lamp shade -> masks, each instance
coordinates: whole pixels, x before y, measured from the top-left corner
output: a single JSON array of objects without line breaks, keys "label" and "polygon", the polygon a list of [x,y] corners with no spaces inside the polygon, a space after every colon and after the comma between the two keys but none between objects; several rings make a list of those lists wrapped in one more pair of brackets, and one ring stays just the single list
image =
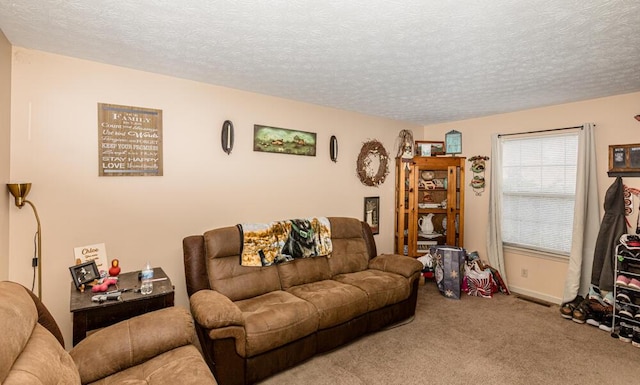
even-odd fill
[{"label": "lamp shade", "polygon": [[31,183],[16,183],[12,184],[6,184],[10,192],[14,197],[16,206],[21,207],[24,205],[24,201],[29,192],[31,188]]}]

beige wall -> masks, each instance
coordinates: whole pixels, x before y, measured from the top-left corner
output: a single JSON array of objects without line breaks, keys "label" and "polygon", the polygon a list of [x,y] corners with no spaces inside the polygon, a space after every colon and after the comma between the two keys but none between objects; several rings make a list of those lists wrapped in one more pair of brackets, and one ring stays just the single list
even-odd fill
[{"label": "beige wall", "polygon": [[[424,127],[424,136],[426,140],[443,140],[445,133],[453,129],[463,132],[463,155],[469,157],[476,155],[490,155],[490,139],[492,133],[507,133],[576,126],[586,122],[595,123],[599,194],[601,202],[607,189],[615,179],[607,177],[608,163],[608,146],[612,144],[640,143],[640,124],[634,118],[640,111],[640,93],[627,94],[500,115],[428,126]],[[505,251],[505,261],[509,283],[514,290],[543,299],[560,303],[567,267],[566,262],[519,252]],[[488,191],[477,197],[470,189],[466,195],[465,232],[465,245],[467,249],[479,251],[482,258],[486,260],[486,227],[488,211]],[[640,178],[624,178],[624,183],[633,187],[640,188]],[[486,177],[488,182],[492,165],[489,160]],[[521,277],[522,268],[528,270],[528,278]],[[472,172],[467,172],[467,186],[472,177]],[[631,219],[634,232],[636,211]],[[604,214],[601,203],[601,214]],[[635,203],[637,209],[638,205],[637,199]]]},{"label": "beige wall", "polygon": [[[10,182],[9,174],[10,170],[10,121],[11,99],[11,74],[12,50],[10,44],[0,29],[0,185],[3,194],[7,195],[5,184]],[[9,275],[9,214],[10,206],[14,205],[12,199],[10,204],[6,200],[4,204],[0,205],[0,281],[8,279]]]},{"label": "beige wall", "polygon": [[[606,176],[608,144],[638,142],[640,125],[632,117],[639,113],[640,93],[613,97],[425,127],[338,110],[20,48],[14,46],[12,62],[7,39],[0,39],[0,80],[4,93],[7,76],[12,77],[11,102],[0,100],[0,145],[3,149],[0,171],[13,182],[28,181],[34,183],[30,198],[38,208],[43,228],[43,299],[62,328],[68,347],[71,340],[68,267],[73,263],[73,247],[104,241],[110,258],[119,258],[125,271],[138,270],[147,259],[166,270],[176,287],[176,304],[187,306],[183,273],[181,241],[184,236],[246,221],[264,221],[314,215],[343,215],[361,218],[365,196],[381,196],[381,234],[376,236],[379,253],[393,251],[394,168],[380,188],[364,187],[355,176],[355,162],[363,142],[374,137],[382,142],[393,157],[398,130],[413,129],[417,138],[440,140],[451,128],[463,132],[464,156],[490,153],[490,134],[570,126],[589,121],[596,123],[600,196],[613,181]],[[97,106],[98,102],[162,109],[164,117],[164,177],[98,177],[97,140]],[[507,255],[507,267],[511,285],[519,291],[556,301],[561,297],[566,263],[514,253]],[[0,228],[11,219],[9,259],[0,255],[0,268],[9,265],[7,278],[30,286],[35,221],[31,212],[16,209],[9,197],[2,209]],[[253,123],[318,132],[318,157],[309,157],[256,153],[252,151]],[[484,253],[488,193],[478,196],[470,192],[466,196],[466,248]],[[220,150],[220,124],[230,118],[236,127],[236,145],[230,157]],[[340,150],[338,164],[328,160],[328,138],[337,134]],[[11,158],[6,160],[8,107],[11,103]],[[6,253],[7,231],[0,232],[1,253]],[[639,179],[625,178],[627,184],[640,188]],[[530,270],[528,279],[518,277],[522,267]]]},{"label": "beige wall", "polygon": [[[355,164],[362,142],[376,137],[392,154],[397,133],[402,129],[423,130],[419,126],[272,97],[14,47],[12,103],[11,179],[33,182],[30,198],[37,207],[42,221],[43,281],[44,300],[63,330],[68,347],[71,340],[71,315],[69,311],[69,266],[73,264],[73,247],[104,242],[110,258],[119,258],[124,271],[139,270],[148,259],[154,265],[163,267],[176,286],[176,304],[187,306],[181,248],[182,237],[217,227],[246,222],[260,222],[306,216],[348,216],[363,218],[363,197],[381,196],[381,234],[376,236],[379,253],[393,250],[393,172],[380,188],[366,187],[356,177]],[[162,109],[164,134],[164,177],[98,177],[97,132],[97,106],[98,102]],[[252,152],[253,124],[263,124],[318,133],[316,157],[295,156]],[[30,261],[35,223],[32,213],[10,209],[12,225],[10,232],[11,254],[9,278],[30,285],[31,275]],[[220,149],[220,129],[225,119],[233,120],[236,131],[236,144],[230,156]],[[329,160],[329,137],[334,134],[339,138],[338,163]]]}]

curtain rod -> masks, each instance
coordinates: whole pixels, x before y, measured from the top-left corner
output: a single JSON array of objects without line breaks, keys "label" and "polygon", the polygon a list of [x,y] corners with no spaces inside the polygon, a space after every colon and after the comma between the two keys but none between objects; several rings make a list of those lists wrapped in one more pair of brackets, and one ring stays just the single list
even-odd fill
[{"label": "curtain rod", "polygon": [[508,136],[515,135],[520,135],[536,133],[550,132],[557,131],[572,129],[582,129],[584,128],[581,124],[581,126],[568,127],[562,128],[550,129],[534,131],[521,132],[517,133],[499,134],[498,133],[498,137]]}]

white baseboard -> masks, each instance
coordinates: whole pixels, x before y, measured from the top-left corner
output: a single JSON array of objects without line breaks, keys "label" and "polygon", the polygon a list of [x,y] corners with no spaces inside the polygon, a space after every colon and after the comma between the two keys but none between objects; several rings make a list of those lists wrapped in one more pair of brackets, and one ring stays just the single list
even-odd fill
[{"label": "white baseboard", "polygon": [[511,292],[527,296],[538,299],[543,301],[552,303],[560,305],[562,302],[562,298],[551,296],[547,294],[542,293],[510,285],[509,289]]}]

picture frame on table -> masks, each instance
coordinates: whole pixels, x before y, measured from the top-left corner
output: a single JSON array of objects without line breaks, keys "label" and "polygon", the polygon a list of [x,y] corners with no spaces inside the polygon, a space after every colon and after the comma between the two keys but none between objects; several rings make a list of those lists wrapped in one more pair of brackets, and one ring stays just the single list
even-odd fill
[{"label": "picture frame on table", "polygon": [[75,287],[79,290],[81,286],[89,283],[95,280],[100,278],[100,274],[97,267],[95,261],[90,261],[82,263],[69,267],[69,268]]},{"label": "picture frame on table", "polygon": [[444,141],[415,141],[416,155],[419,156],[429,156],[444,155],[445,153]]}]

